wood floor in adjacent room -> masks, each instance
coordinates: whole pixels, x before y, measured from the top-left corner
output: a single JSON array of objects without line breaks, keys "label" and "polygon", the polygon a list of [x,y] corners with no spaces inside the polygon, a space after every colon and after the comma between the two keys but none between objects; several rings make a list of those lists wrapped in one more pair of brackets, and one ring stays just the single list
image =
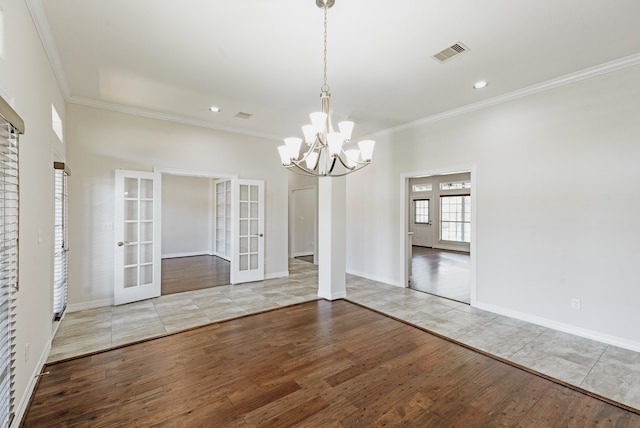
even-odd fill
[{"label": "wood floor in adjacent room", "polygon": [[161,295],[166,295],[208,288],[217,286],[230,284],[230,262],[216,256],[203,255],[199,256],[195,256],[171,258],[162,259],[161,268]]},{"label": "wood floor in adjacent room", "polygon": [[640,426],[640,416],[458,345],[421,330],[346,301],[329,302],[321,300],[209,325],[173,335],[48,365],[37,386],[23,422],[24,427],[79,426],[269,426],[288,427],[293,425],[353,427],[379,425],[487,427],[492,426],[550,427],[555,426]]},{"label": "wood floor in adjacent room", "polygon": [[410,280],[410,288],[464,303],[470,304],[471,270],[470,257],[469,253],[416,246],[412,246],[412,270]]}]

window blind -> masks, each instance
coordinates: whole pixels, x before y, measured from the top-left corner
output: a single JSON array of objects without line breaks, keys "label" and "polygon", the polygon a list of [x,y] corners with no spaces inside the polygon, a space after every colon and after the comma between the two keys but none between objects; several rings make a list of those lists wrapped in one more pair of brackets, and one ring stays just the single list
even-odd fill
[{"label": "window blind", "polygon": [[11,107],[0,96],[0,428],[9,427],[13,417],[14,408],[14,372],[15,350],[13,349],[15,332],[15,293],[18,289],[18,228],[19,196],[18,165],[18,134],[24,133],[24,123]]},{"label": "window blind", "polygon": [[64,163],[54,161],[54,273],[53,304],[53,314],[54,320],[60,320],[67,304],[68,268],[68,233],[67,229],[68,219],[68,209],[67,178],[71,173]]}]

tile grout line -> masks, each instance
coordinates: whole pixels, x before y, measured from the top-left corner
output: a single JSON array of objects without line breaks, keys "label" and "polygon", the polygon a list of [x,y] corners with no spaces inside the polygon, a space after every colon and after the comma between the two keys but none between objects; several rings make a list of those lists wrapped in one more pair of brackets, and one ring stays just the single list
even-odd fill
[{"label": "tile grout line", "polygon": [[609,349],[610,345],[606,345],[603,350],[600,354],[596,361],[589,370],[585,376],[580,383],[579,386],[582,387],[582,386],[593,370],[600,361],[604,355],[607,350]]}]

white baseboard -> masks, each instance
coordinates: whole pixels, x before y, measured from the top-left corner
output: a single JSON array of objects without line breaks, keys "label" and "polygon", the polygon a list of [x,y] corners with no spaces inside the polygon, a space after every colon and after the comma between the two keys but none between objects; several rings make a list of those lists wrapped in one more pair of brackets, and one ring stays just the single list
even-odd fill
[{"label": "white baseboard", "polygon": [[578,327],[569,324],[563,323],[497,306],[478,302],[476,307],[480,309],[539,325],[556,330],[619,347],[637,352],[640,352],[640,342],[633,341],[604,333]]},{"label": "white baseboard", "polygon": [[190,252],[178,253],[162,254],[161,257],[162,259],[171,258],[189,257],[193,256],[210,255],[214,255],[209,252],[209,251],[205,250],[204,251]]},{"label": "white baseboard", "polygon": [[231,262],[231,261],[230,257],[227,256],[217,252],[212,252],[214,253],[210,253],[210,255],[215,256],[227,261]]},{"label": "white baseboard", "polygon": [[399,280],[395,279],[387,278],[379,276],[367,274],[368,273],[361,272],[351,269],[346,269],[346,273],[364,278],[374,281],[403,288],[405,287]]},{"label": "white baseboard", "polygon": [[330,293],[326,295],[320,291],[318,293],[318,297],[326,299],[331,301],[340,299],[344,299],[348,296],[347,295],[346,291],[337,293]]},{"label": "white baseboard", "polygon": [[109,299],[104,299],[85,302],[74,304],[68,304],[67,307],[66,312],[75,312],[90,309],[109,306],[113,306],[113,298],[107,298]]},{"label": "white baseboard", "polygon": [[278,278],[287,277],[289,276],[289,270],[281,272],[265,273],[265,280],[270,279],[274,279]]},{"label": "white baseboard", "polygon": [[46,346],[43,351],[37,364],[36,365],[33,373],[23,395],[15,407],[15,416],[10,427],[15,428],[19,427],[21,423],[34,390],[38,379],[38,376],[41,372],[44,365],[45,365],[51,350],[51,341],[48,341]]},{"label": "white baseboard", "polygon": [[299,257],[308,256],[312,256],[315,254],[312,252],[297,252],[292,254],[292,258]]}]

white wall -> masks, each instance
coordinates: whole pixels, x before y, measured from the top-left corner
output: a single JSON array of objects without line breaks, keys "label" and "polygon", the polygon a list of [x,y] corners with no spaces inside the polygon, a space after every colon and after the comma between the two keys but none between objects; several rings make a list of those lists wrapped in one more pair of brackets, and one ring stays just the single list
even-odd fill
[{"label": "white wall", "polygon": [[70,254],[69,300],[74,309],[109,304],[113,296],[113,269],[115,238],[112,231],[102,226],[113,222],[114,172],[116,168],[150,171],[155,167],[173,169],[239,174],[239,178],[265,179],[265,255],[267,276],[285,275],[288,271],[286,234],[288,222],[287,205],[287,173],[278,162],[277,149],[278,142],[152,119],[72,104],[67,104],[68,155],[74,175],[70,185],[70,242],[77,250]]},{"label": "white wall", "polygon": [[211,199],[210,179],[207,178],[162,174],[162,257],[177,257],[190,255],[209,254],[211,241],[210,237],[211,233],[210,223],[211,217]]},{"label": "white wall", "polygon": [[[400,220],[400,178],[403,173],[473,165],[477,166],[476,195],[477,294],[478,306],[635,349],[640,350],[637,307],[640,297],[638,262],[640,258],[640,186],[640,67],[635,66],[462,115],[379,137],[372,165],[359,173],[348,176],[348,270],[400,285],[402,269],[399,254],[402,243]],[[582,299],[582,310],[570,309],[570,300],[574,297]]]},{"label": "white wall", "polygon": [[65,106],[63,98],[40,42],[31,17],[23,1],[0,0],[0,7],[4,15],[4,49],[0,59],[0,93],[10,103],[25,122],[26,133],[20,138],[20,221],[19,275],[20,290],[17,294],[16,343],[16,371],[15,386],[17,411],[23,410],[34,383],[34,375],[40,371],[42,360],[48,353],[52,331],[53,243],[53,159],[64,161],[65,148],[52,131],[51,120],[51,107],[53,103],[64,122]]}]

